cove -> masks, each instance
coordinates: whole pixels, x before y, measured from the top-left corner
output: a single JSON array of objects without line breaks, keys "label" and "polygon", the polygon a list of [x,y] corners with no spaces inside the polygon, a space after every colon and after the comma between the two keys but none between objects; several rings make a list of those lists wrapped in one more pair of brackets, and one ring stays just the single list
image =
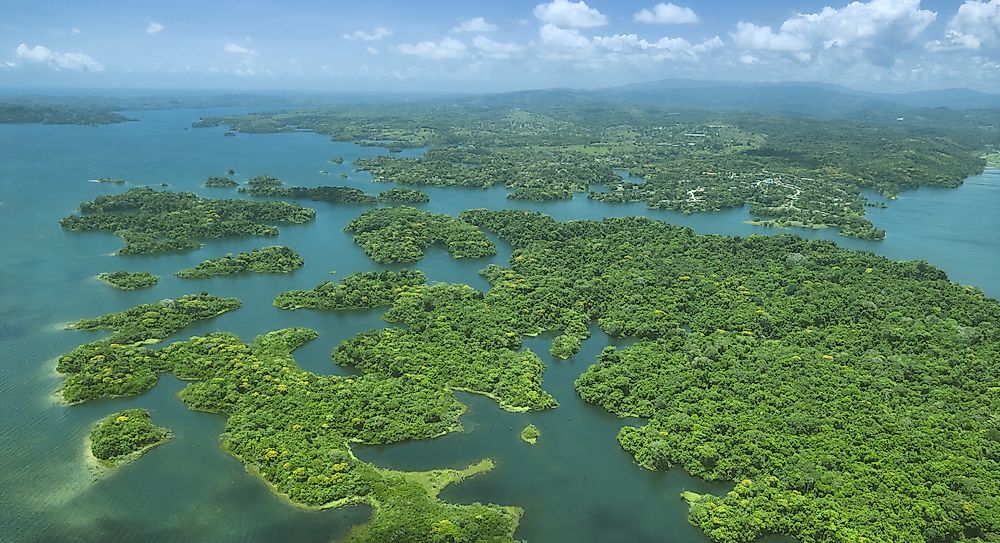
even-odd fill
[{"label": "cove", "polygon": [[[121,243],[114,235],[64,232],[57,223],[82,201],[142,184],[192,191],[207,197],[244,197],[231,190],[202,188],[205,178],[235,168],[239,181],[266,172],[296,185],[348,185],[373,193],[392,187],[352,168],[351,161],[385,151],[338,142],[310,133],[222,136],[224,129],[188,129],[198,117],[242,112],[242,109],[129,112],[138,122],[98,127],[0,125],[0,225],[7,234],[0,250],[5,266],[0,267],[0,440],[0,531],[15,540],[265,541],[287,536],[299,541],[330,541],[369,515],[364,506],[312,513],[292,507],[276,497],[217,446],[223,419],[190,411],[174,397],[183,384],[168,375],[145,396],[67,407],[51,402],[62,378],[52,372],[56,356],[100,334],[61,330],[60,323],[198,291],[241,298],[242,309],[183,329],[164,343],[217,330],[231,330],[247,340],[265,331],[290,326],[308,326],[321,336],[295,353],[301,367],[319,373],[341,373],[328,356],[336,344],[365,330],[382,327],[381,310],[345,312],[281,311],[270,305],[276,293],[304,288],[358,271],[395,268],[373,264],[342,228],[367,207],[302,201],[319,213],[314,224],[282,228],[279,237],[217,240],[194,252],[156,256],[110,257]],[[609,541],[626,534],[635,541],[705,542],[704,535],[688,525],[680,490],[721,492],[727,488],[689,477],[679,470],[656,474],[637,467],[614,440],[619,427],[642,421],[621,420],[578,399],[572,383],[606,344],[624,345],[594,329],[580,354],[567,361],[548,361],[549,335],[524,341],[548,363],[544,386],[562,404],[558,409],[532,414],[503,413],[491,400],[462,393],[459,398],[471,408],[463,420],[467,432],[382,448],[358,447],[360,457],[386,467],[421,469],[460,465],[488,455],[498,462],[497,470],[446,489],[441,497],[458,502],[485,501],[522,506],[526,511],[518,536],[535,542],[559,540]],[[647,209],[643,204],[605,204],[579,194],[571,200],[543,202],[507,201],[505,189],[425,188],[432,201],[416,207],[450,215],[472,207],[530,209],[564,220],[643,215],[692,228],[699,232],[732,235],[793,233],[902,259],[925,259],[947,271],[953,280],[979,287],[992,297],[1000,296],[1000,243],[993,234],[1000,228],[1000,171],[972,177],[960,189],[922,189],[903,193],[885,209],[868,209],[874,223],[889,232],[882,243],[847,239],[830,230],[775,229],[748,225],[746,208],[694,215]],[[94,420],[128,407],[149,408],[156,423],[172,429],[177,437],[119,472],[94,482],[83,461],[82,440]],[[198,280],[177,279],[172,273],[207,259],[275,243],[291,246],[303,256],[305,267],[285,276],[245,275]],[[491,263],[505,265],[510,249],[502,244],[497,257],[457,261],[435,247],[416,265],[433,281],[460,282],[487,289],[477,271]],[[152,289],[126,292],[109,288],[92,278],[98,273],[117,269],[149,271],[163,277]],[[538,444],[530,448],[517,435],[528,421],[542,429]],[[122,177],[131,183],[121,187],[86,182],[97,177]],[[328,161],[337,155],[345,159],[341,166]]]}]

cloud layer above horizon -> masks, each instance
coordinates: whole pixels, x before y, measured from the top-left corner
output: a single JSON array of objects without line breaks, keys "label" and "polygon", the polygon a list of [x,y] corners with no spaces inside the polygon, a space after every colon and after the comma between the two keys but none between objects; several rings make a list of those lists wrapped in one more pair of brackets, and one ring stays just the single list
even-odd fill
[{"label": "cloud layer above horizon", "polygon": [[729,1],[664,3],[588,0],[430,5],[388,1],[334,8],[319,2],[292,2],[282,8],[266,2],[220,3],[211,9],[197,10],[183,2],[161,10],[116,8],[113,1],[100,10],[83,10],[65,0],[43,7],[20,5],[0,27],[0,84],[7,86],[42,86],[49,85],[316,89],[503,90],[557,86],[589,87],[667,78],[773,81],[820,81],[876,90],[903,90],[962,86],[1000,92],[1000,0],[956,0],[949,9],[927,7],[919,0],[874,0],[834,3],[820,9],[804,9],[793,0],[759,3]]}]

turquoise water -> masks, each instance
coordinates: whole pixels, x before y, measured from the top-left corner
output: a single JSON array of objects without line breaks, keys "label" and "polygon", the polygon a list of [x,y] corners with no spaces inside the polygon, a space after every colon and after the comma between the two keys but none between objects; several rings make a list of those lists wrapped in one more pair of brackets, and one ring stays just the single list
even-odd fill
[{"label": "turquoise water", "polygon": [[[65,407],[51,400],[62,379],[53,370],[56,357],[97,334],[62,330],[62,323],[201,290],[242,299],[242,309],[182,330],[174,339],[217,330],[231,330],[244,338],[285,326],[309,326],[321,336],[295,354],[300,366],[321,373],[341,372],[329,362],[329,353],[340,340],[382,325],[380,311],[328,312],[276,310],[270,302],[277,293],[376,267],[342,230],[364,207],[307,203],[319,211],[315,224],[283,228],[277,239],[244,238],[210,242],[199,251],[168,256],[113,257],[121,242],[114,235],[62,232],[57,219],[72,212],[79,202],[129,188],[86,182],[104,176],[220,197],[236,197],[233,190],[201,188],[204,178],[234,168],[239,179],[268,172],[296,185],[346,184],[374,192],[390,188],[351,168],[351,160],[381,152],[306,133],[222,137],[223,129],[187,129],[198,116],[238,111],[176,110],[128,113],[139,122],[101,127],[0,125],[0,226],[5,234],[0,252],[0,541],[213,541],[329,541],[370,514],[364,506],[320,512],[305,512],[282,502],[217,446],[223,418],[189,411],[173,397],[184,384],[167,375],[145,396]],[[467,431],[435,440],[357,449],[358,456],[385,466],[412,469],[465,465],[488,455],[498,462],[495,471],[446,489],[441,497],[458,502],[482,501],[523,506],[526,512],[517,536],[534,542],[579,541],[703,542],[706,538],[687,524],[680,490],[721,492],[727,487],[687,477],[683,472],[652,473],[638,468],[616,443],[615,434],[625,422],[579,400],[571,384],[605,345],[616,343],[596,330],[579,355],[567,361],[550,361],[544,384],[562,406],[540,414],[503,413],[488,399],[460,393],[471,409],[462,419]],[[959,190],[923,189],[903,194],[886,209],[869,209],[872,220],[889,233],[882,243],[843,239],[833,231],[795,230],[799,234],[897,258],[924,259],[945,269],[954,280],[981,288],[992,297],[1000,296],[1000,172],[973,177]],[[718,234],[772,234],[780,231],[745,224],[747,209],[692,215],[648,210],[641,204],[606,204],[585,199],[538,203],[506,200],[504,189],[427,188],[431,200],[424,209],[453,214],[471,207],[535,209],[565,220],[642,214]],[[126,407],[151,408],[155,421],[172,429],[177,438],[113,474],[94,481],[84,460],[83,439],[94,420]],[[200,280],[179,280],[170,274],[207,258],[275,243],[287,244],[301,253],[307,265],[290,275],[251,275]],[[489,263],[505,263],[510,249],[502,245],[496,258],[457,261],[435,248],[418,265],[432,280],[459,282],[489,288],[476,272]],[[94,280],[96,273],[119,269],[152,271],[163,278],[154,288],[123,293]],[[543,430],[537,446],[526,446],[517,435],[527,421]],[[548,362],[549,335],[525,341]],[[342,166],[327,161],[336,155],[346,159]]]}]

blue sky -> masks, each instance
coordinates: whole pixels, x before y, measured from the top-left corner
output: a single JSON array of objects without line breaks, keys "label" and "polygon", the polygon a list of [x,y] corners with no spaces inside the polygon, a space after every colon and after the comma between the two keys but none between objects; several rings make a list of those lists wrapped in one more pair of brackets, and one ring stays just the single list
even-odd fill
[{"label": "blue sky", "polygon": [[674,1],[577,0],[477,2],[351,1],[176,1],[52,0],[36,2],[0,1],[0,88],[39,87],[258,89],[460,91],[497,91],[558,86],[597,87],[668,78],[768,81],[823,81],[872,90],[905,90],[958,87],[1000,92],[1000,0],[870,0],[847,3],[804,0],[750,1]]}]

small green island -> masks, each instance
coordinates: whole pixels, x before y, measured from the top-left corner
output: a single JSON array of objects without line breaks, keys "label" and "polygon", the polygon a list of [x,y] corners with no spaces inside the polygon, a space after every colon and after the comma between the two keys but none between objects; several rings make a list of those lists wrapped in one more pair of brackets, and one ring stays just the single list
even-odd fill
[{"label": "small green island", "polygon": [[88,439],[90,452],[102,467],[113,469],[136,460],[151,449],[167,442],[172,438],[171,432],[166,428],[155,425],[152,421],[149,411],[144,409],[128,409],[108,416],[96,423],[90,432]]},{"label": "small green island", "polygon": [[478,229],[449,215],[432,213],[406,206],[374,209],[364,213],[345,227],[345,231],[354,234],[354,241],[363,248],[367,255],[375,261],[382,264],[415,262],[423,258],[425,249],[435,244],[444,244],[454,258],[479,258],[496,254],[496,246]]},{"label": "small green island", "polygon": [[379,202],[388,203],[425,203],[430,201],[429,196],[424,192],[416,189],[400,188],[392,188],[378,194],[377,198]]},{"label": "small green island", "polygon": [[568,334],[562,334],[555,337],[550,348],[550,355],[564,360],[570,358],[579,352],[581,345],[581,339],[575,336]]},{"label": "small green island", "polygon": [[229,177],[217,176],[211,176],[206,179],[203,186],[210,188],[232,188],[238,186],[237,182]]},{"label": "small green island", "polygon": [[1000,168],[1000,151],[996,151],[986,155],[984,158],[986,162],[987,167],[994,168]]},{"label": "small green island", "polygon": [[540,430],[533,424],[529,424],[524,427],[520,433],[520,437],[522,441],[531,445],[536,445],[541,434]]},{"label": "small green island", "polygon": [[270,246],[246,252],[242,252],[234,256],[230,254],[216,259],[208,259],[191,268],[184,269],[174,273],[177,277],[191,279],[234,274],[244,272],[267,273],[289,273],[301,267],[304,263],[298,253],[286,246]]},{"label": "small green island", "polygon": [[158,283],[159,277],[148,272],[138,272],[117,271],[113,272],[104,272],[97,275],[97,279],[113,287],[123,290],[133,290],[151,287]]},{"label": "small green island", "polygon": [[106,184],[124,185],[127,181],[125,179],[119,178],[102,177],[95,180],[97,183]]}]

